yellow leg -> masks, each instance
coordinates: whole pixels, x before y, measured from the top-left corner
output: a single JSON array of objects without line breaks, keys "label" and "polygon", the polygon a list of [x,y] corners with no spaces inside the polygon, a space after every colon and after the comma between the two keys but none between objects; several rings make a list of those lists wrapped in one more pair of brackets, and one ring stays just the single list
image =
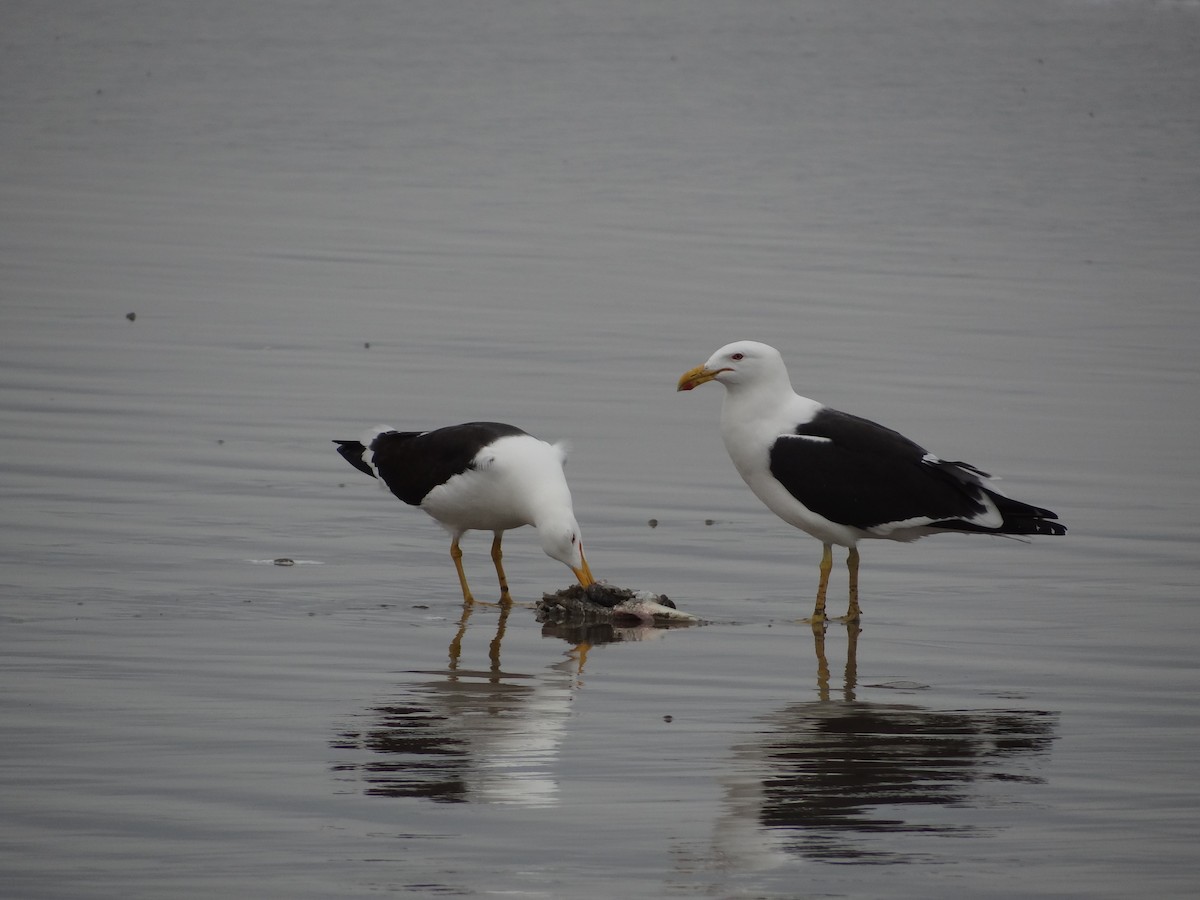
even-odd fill
[{"label": "yellow leg", "polygon": [[858,579],[860,555],[856,547],[850,547],[847,558],[847,564],[849,575],[849,605],[845,619],[846,623],[856,623],[860,621],[861,617],[858,594]]},{"label": "yellow leg", "polygon": [[455,565],[461,588],[463,595],[464,601],[468,603],[473,603],[474,599],[470,591],[463,567],[461,562],[462,554],[457,536],[452,541],[450,552]]},{"label": "yellow leg", "polygon": [[501,544],[503,532],[498,530],[495,534],[492,546],[491,553],[498,577],[501,593],[501,603],[511,602],[510,594],[505,571],[502,565],[502,553]]},{"label": "yellow leg", "polygon": [[810,621],[815,627],[826,620],[826,596],[830,574],[832,569],[832,545],[825,542],[820,566],[820,578],[814,611]]}]

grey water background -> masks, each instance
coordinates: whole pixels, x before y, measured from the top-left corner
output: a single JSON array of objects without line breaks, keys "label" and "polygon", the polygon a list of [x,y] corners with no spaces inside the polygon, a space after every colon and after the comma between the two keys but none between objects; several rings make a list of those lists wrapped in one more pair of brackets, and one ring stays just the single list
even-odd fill
[{"label": "grey water background", "polygon": [[[1189,2],[511,2],[16,2],[0,10],[0,762],[0,894],[14,898],[470,896],[587,897],[1187,897],[1195,891],[1200,785],[1196,658],[1200,271],[1200,5]],[[832,626],[822,643],[798,619],[810,610],[820,546],[763,511],[735,475],[717,436],[718,386],[676,395],[675,379],[726,341],[748,336],[781,347],[798,391],[901,429],[939,454],[999,473],[1012,494],[1059,511],[1071,534],[1030,543],[955,536],[863,547],[863,631]],[[537,624],[530,608],[463,610],[442,530],[347,467],[328,443],[380,422],[415,428],[494,417],[573,445],[568,471],[593,570],[614,583],[662,591],[710,625],[601,635],[588,653]],[[527,601],[570,580],[526,529],[505,542],[513,593]],[[481,596],[493,587],[485,535],[466,540],[468,570]],[[830,611],[845,602],[839,564]]]}]

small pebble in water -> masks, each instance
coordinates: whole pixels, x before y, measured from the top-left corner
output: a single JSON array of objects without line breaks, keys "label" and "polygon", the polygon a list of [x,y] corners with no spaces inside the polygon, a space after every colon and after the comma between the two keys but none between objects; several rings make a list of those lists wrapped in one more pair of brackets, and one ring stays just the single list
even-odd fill
[{"label": "small pebble in water", "polygon": [[711,519],[706,519],[705,521],[705,525],[707,526],[711,526],[715,524],[715,520]]},{"label": "small pebble in water", "polygon": [[126,318],[131,322],[136,320],[136,312],[128,312]]},{"label": "small pebble in water", "polygon": [[295,560],[288,558],[277,558],[273,560],[274,565],[281,566],[291,566],[295,565]]},{"label": "small pebble in water", "polygon": [[648,520],[648,526],[652,528],[656,528],[659,523],[656,518],[652,518]]}]

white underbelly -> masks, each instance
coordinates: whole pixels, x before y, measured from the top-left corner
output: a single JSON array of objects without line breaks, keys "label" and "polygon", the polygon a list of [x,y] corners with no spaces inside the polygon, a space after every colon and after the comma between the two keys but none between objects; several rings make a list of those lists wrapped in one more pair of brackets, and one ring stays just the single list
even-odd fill
[{"label": "white underbelly", "polygon": [[452,531],[473,530],[501,531],[532,524],[532,517],[525,508],[521,498],[507,479],[483,478],[475,470],[468,470],[430,491],[420,504],[421,508]]}]

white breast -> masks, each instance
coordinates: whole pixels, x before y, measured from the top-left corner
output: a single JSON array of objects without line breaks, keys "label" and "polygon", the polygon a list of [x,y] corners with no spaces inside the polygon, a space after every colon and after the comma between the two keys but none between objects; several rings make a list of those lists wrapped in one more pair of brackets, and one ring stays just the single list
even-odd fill
[{"label": "white breast", "polygon": [[503,437],[479,452],[472,467],[430,491],[423,500],[421,507],[452,530],[505,530],[535,523],[539,510],[550,504],[570,504],[570,493],[562,470],[563,450],[557,445],[552,445],[527,435]]}]

